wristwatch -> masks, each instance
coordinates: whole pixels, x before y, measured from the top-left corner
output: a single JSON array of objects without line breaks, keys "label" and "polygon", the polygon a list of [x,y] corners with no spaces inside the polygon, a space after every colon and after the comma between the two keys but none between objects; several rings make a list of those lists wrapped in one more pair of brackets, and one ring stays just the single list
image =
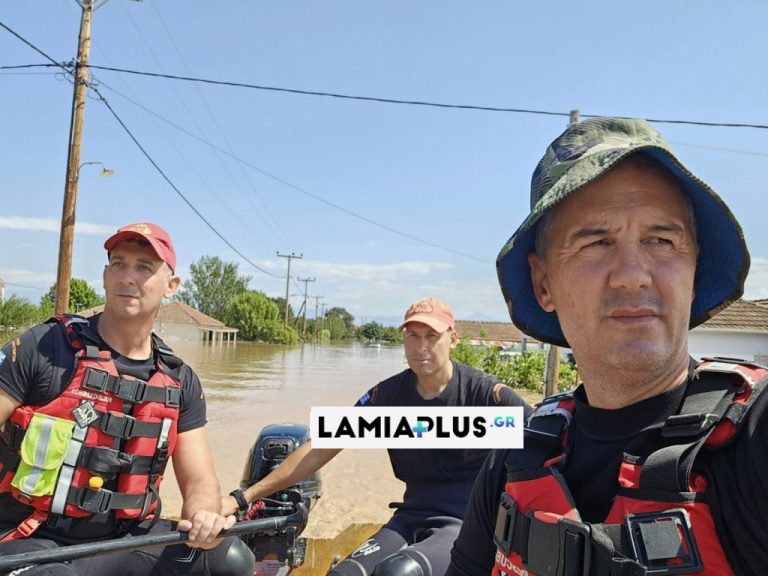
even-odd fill
[{"label": "wristwatch", "polygon": [[243,490],[238,488],[229,493],[230,496],[234,497],[238,505],[238,510],[241,512],[246,512],[249,508],[249,503],[245,497]]}]

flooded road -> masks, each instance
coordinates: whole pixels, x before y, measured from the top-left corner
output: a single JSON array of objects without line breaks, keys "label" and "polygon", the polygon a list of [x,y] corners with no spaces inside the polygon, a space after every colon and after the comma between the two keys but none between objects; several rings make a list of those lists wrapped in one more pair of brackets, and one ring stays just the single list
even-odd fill
[{"label": "flooded road", "polygon": [[[290,348],[244,342],[213,345],[196,341],[192,343],[172,343],[175,352],[196,370],[203,384],[208,406],[208,433],[222,490],[225,494],[238,486],[248,454],[261,429],[268,424],[283,422],[309,424],[310,406],[352,405],[366,391],[377,382],[407,368],[401,346],[366,347],[358,343],[342,345],[306,345]],[[312,511],[306,534],[310,536],[332,536],[351,522],[384,522],[391,514],[387,503],[400,500],[403,484],[394,478],[385,450],[345,450],[325,467],[321,473],[323,495]],[[164,515],[179,515],[181,502],[170,465],[161,491]]]}]

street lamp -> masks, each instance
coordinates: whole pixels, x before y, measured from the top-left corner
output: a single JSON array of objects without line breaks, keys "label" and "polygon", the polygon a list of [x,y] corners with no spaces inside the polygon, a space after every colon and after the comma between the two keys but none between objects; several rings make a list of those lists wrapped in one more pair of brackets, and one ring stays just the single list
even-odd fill
[{"label": "street lamp", "polygon": [[84,162],[79,165],[77,170],[79,179],[79,172],[82,167],[86,165],[94,165],[99,164],[102,168],[99,176],[107,178],[110,177],[114,174],[114,170],[111,169],[106,166],[102,162],[98,161],[93,161],[89,162]]},{"label": "street lamp", "polygon": [[99,161],[90,161],[79,164],[74,172],[67,180],[67,188],[65,196],[61,225],[59,255],[55,296],[55,315],[63,314],[68,311],[71,278],[72,256],[72,249],[74,238],[74,234],[76,203],[79,174],[82,167],[88,165],[99,165],[103,168],[99,174],[103,177],[111,177],[115,172]]}]

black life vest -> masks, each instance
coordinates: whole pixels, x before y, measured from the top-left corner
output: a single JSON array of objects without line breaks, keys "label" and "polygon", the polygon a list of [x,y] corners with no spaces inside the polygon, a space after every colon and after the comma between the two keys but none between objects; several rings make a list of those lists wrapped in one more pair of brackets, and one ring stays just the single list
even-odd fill
[{"label": "black life vest", "polygon": [[529,420],[525,441],[526,461],[532,463],[531,467],[508,466],[508,480],[498,511],[494,540],[497,548],[492,576],[644,576],[648,574],[696,574],[728,576],[733,574],[716,533],[712,516],[704,494],[707,487],[707,479],[691,470],[700,449],[720,449],[733,440],[747,411],[768,383],[768,368],[720,358],[701,363],[688,384],[679,413],[668,418],[659,426],[664,446],[644,458],[625,456],[619,471],[619,490],[603,523],[583,523],[559,467],[567,458],[568,427],[576,404],[571,392],[545,399],[536,409]]},{"label": "black life vest", "polygon": [[175,448],[181,391],[180,383],[171,373],[182,364],[158,337],[153,336],[152,345],[157,368],[148,381],[120,375],[109,351],[97,348],[101,340],[91,333],[86,319],[75,316],[61,316],[54,319],[63,325],[76,356],[75,367],[71,380],[61,394],[46,404],[38,406],[21,405],[13,411],[5,427],[0,445],[0,491],[33,508],[34,512],[14,531],[4,536],[1,541],[29,536],[52,515],[68,518],[81,518],[113,511],[115,520],[141,520],[156,512],[159,500],[158,491],[166,465]]}]

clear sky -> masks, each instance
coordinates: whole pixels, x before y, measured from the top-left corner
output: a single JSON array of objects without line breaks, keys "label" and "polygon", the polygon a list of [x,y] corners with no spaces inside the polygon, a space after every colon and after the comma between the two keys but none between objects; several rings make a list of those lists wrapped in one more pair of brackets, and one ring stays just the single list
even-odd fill
[{"label": "clear sky", "polygon": [[[99,90],[128,129],[184,197],[247,261],[230,248],[185,202],[152,165],[100,100],[87,99],[81,162],[102,162],[115,171],[113,178],[100,178],[98,164],[81,167],[72,273],[101,290],[104,238],[121,224],[151,220],[169,229],[177,248],[181,275],[203,254],[239,263],[240,273],[252,276],[250,286],[273,296],[284,295],[287,260],[275,254],[304,254],[292,264],[291,303],[300,308],[304,285],[295,278],[315,278],[308,290],[328,306],[344,306],[360,321],[374,319],[394,323],[411,301],[426,294],[448,299],[460,319],[508,319],[493,267],[497,252],[527,214],[531,172],[550,141],[565,128],[568,112],[724,123],[768,124],[768,1],[675,0],[567,2],[408,0],[309,2],[111,0],[94,12],[91,65],[281,88],[392,99],[548,111],[567,115],[553,116],[391,104],[186,82],[95,69]],[[72,84],[55,68],[6,68],[49,61],[5,30],[0,28],[0,122],[3,138],[0,160],[0,276],[8,285],[6,291],[37,301],[55,280],[72,98]],[[743,225],[753,258],[745,297],[768,298],[768,130],[655,123],[688,166],[722,195]],[[80,9],[74,0],[3,2],[0,21],[60,63],[76,56]]]}]

